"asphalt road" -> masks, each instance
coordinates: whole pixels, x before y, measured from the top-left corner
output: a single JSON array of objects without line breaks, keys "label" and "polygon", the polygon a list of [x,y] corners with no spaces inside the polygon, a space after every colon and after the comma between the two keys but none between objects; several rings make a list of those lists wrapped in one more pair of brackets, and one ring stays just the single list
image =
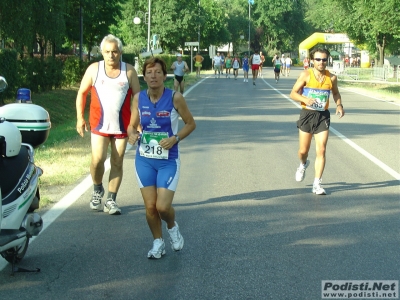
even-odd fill
[{"label": "asphalt road", "polygon": [[[90,180],[83,184],[84,190],[67,196],[78,195],[78,199],[69,205],[55,205],[47,214],[47,220],[55,219],[30,245],[21,267],[40,268],[41,273],[18,273],[10,277],[10,264],[4,264],[0,274],[0,299],[278,299],[321,299],[321,280],[400,280],[399,192],[400,168],[400,108],[398,103],[386,102],[341,89],[346,116],[339,120],[331,104],[331,132],[327,150],[327,162],[323,180],[327,196],[316,196],[311,193],[315,155],[315,143],[311,147],[310,156],[311,164],[304,181],[298,184],[294,178],[297,166],[298,134],[296,124],[300,108],[287,97],[301,69],[293,70],[290,77],[282,78],[276,85],[271,69],[267,68],[255,87],[241,80],[209,77],[203,80],[185,95],[197,123],[197,129],[180,144],[182,157],[181,177],[174,201],[176,216],[185,240],[184,250],[174,254],[167,243],[167,253],[161,260],[148,260],[146,256],[153,242],[146,222],[142,201],[133,169],[134,150],[127,151],[124,167],[124,179],[117,199],[123,215],[115,216],[89,211]],[[164,226],[164,239],[169,240]]]}]

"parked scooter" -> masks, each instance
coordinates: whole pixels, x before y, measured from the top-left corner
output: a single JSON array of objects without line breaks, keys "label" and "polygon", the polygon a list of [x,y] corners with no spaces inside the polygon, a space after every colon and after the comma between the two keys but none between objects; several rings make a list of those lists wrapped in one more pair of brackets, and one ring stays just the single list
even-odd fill
[{"label": "parked scooter", "polygon": [[[42,107],[32,104],[30,97],[30,91],[26,89],[18,90],[16,103],[8,104],[0,107],[0,255],[12,264],[12,272],[37,272],[41,269],[29,270],[15,267],[23,258],[28,248],[30,238],[39,234],[43,226],[42,217],[34,211],[39,208],[40,195],[39,190],[39,178],[43,172],[34,162],[34,149],[44,143],[48,136],[51,125],[48,113]],[[8,87],[5,78],[0,76],[0,92]]]}]

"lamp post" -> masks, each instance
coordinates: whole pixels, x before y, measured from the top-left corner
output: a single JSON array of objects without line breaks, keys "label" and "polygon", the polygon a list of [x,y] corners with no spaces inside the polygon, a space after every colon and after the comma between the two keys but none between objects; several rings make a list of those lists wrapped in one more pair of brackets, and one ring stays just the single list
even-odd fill
[{"label": "lamp post", "polygon": [[198,22],[199,20],[198,29],[198,36],[199,48],[199,52],[200,50],[200,30],[201,26],[200,17],[200,0],[199,0],[198,5],[198,19],[199,17]]},{"label": "lamp post", "polygon": [[249,8],[249,36],[248,51],[248,57],[250,57],[250,23],[251,17],[250,15],[251,5],[254,4],[254,0],[248,0]]},{"label": "lamp post", "polygon": [[[151,51],[150,50],[150,37],[151,19],[151,0],[148,0],[148,12],[146,13],[144,13],[140,11],[137,13],[143,13],[144,15],[144,20],[147,13],[148,16],[147,21],[148,26],[147,39],[147,52]],[[141,21],[140,17],[134,17],[133,22],[133,23],[137,25],[141,23]]]}]

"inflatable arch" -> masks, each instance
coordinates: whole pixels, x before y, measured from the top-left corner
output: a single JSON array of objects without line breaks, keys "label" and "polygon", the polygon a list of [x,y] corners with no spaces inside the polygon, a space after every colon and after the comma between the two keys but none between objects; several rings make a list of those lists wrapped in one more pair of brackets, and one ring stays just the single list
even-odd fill
[{"label": "inflatable arch", "polygon": [[[309,57],[309,49],[319,43],[330,44],[345,43],[349,43],[351,42],[346,34],[337,33],[315,33],[300,43],[299,48],[299,55],[300,61],[303,61],[305,57]],[[362,51],[362,55],[361,60],[361,67],[369,67],[369,59],[368,55],[365,55],[366,51]]]}]

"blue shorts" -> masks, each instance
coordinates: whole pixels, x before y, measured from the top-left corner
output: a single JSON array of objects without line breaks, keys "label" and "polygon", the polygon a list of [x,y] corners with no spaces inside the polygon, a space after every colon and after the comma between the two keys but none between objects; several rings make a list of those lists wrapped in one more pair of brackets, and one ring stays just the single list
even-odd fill
[{"label": "blue shorts", "polygon": [[151,186],[156,186],[156,188],[165,188],[172,191],[176,191],[177,185],[179,180],[180,172],[180,159],[158,159],[146,158],[136,154],[135,163],[136,175],[138,183],[140,188]]},{"label": "blue shorts", "polygon": [[249,70],[249,65],[244,65],[243,67],[243,71],[248,72]]}]

